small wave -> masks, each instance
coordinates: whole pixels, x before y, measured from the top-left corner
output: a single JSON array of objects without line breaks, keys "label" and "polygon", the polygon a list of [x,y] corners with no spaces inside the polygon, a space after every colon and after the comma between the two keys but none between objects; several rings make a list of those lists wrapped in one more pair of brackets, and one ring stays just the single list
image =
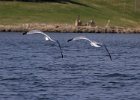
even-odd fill
[{"label": "small wave", "polygon": [[64,49],[62,50],[69,51],[82,51],[79,49]]},{"label": "small wave", "polygon": [[1,53],[0,54],[1,55],[5,55],[3,56],[9,55],[11,54],[4,52],[3,52]]},{"label": "small wave", "polygon": [[101,84],[101,82],[99,81],[85,82],[87,81],[79,81],[78,84],[82,86],[92,86],[97,84]]},{"label": "small wave", "polygon": [[20,61],[29,60],[29,59],[23,56],[19,56],[15,57],[10,57],[6,59],[9,61]]},{"label": "small wave", "polygon": [[130,77],[130,75],[123,74],[119,73],[112,73],[114,74],[109,74],[102,76],[105,77]]},{"label": "small wave", "polygon": [[4,81],[5,80],[9,81],[13,80],[14,81],[18,81],[22,79],[19,77],[7,77],[9,78],[3,78],[0,80]]}]

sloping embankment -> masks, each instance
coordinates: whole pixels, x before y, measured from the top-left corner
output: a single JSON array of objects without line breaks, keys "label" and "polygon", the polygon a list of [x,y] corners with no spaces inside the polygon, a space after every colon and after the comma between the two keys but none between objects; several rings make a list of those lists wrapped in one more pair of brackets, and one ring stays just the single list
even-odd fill
[{"label": "sloping embankment", "polygon": [[42,24],[35,23],[31,24],[27,24],[11,25],[0,25],[0,31],[3,32],[20,32],[32,30],[38,30],[50,32],[54,32],[69,33],[140,33],[140,28],[128,28],[115,26],[113,27],[114,26],[110,27],[101,27],[95,26],[97,27],[83,26],[78,26],[63,24]]}]

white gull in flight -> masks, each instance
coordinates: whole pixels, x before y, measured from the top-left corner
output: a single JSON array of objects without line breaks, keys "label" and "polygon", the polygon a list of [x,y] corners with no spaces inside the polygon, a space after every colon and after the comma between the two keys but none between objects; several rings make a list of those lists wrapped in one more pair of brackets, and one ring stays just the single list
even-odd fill
[{"label": "white gull in flight", "polygon": [[72,38],[68,40],[67,41],[67,42],[79,40],[85,40],[89,41],[91,46],[98,47],[103,47],[101,46],[105,47],[105,49],[107,52],[110,59],[111,61],[112,59],[111,55],[105,44],[100,43],[95,41],[93,41],[84,36],[80,36],[78,37]]},{"label": "white gull in flight", "polygon": [[37,34],[35,33],[41,34],[45,36],[45,40],[47,41],[51,41],[58,44],[58,45],[60,49],[61,56],[63,59],[63,55],[61,46],[58,40],[54,40],[48,36],[48,35],[41,31],[37,30],[30,30],[32,31],[24,32],[23,35],[30,34]]}]

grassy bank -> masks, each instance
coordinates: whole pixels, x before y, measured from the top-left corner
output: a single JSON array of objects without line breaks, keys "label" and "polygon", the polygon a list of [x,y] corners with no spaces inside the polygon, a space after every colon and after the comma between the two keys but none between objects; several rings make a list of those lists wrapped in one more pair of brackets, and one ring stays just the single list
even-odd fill
[{"label": "grassy bank", "polygon": [[97,25],[104,26],[109,18],[111,21],[111,25],[126,26],[131,26],[136,27],[140,26],[140,0],[136,0],[137,1],[136,8],[135,7],[135,0],[76,0],[74,1],[76,2],[56,3],[51,3],[45,2],[41,3],[25,2],[18,2],[12,1],[14,2],[7,2],[1,1],[0,4],[0,24],[10,24],[29,23],[64,23],[73,24],[78,14],[79,15],[81,16],[81,20],[86,22],[87,21],[91,19],[93,19],[96,21]]}]

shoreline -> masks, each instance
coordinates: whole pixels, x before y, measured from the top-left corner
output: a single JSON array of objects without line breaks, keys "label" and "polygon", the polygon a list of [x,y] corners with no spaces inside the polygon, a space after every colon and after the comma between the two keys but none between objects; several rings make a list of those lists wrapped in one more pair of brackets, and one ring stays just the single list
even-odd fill
[{"label": "shoreline", "polygon": [[53,32],[60,33],[58,32],[65,33],[128,33],[126,34],[131,33],[140,33],[140,27],[136,28],[130,28],[115,26],[102,27],[98,26],[93,27],[89,26],[77,26],[70,24],[53,24],[37,23],[26,23],[28,24],[23,24],[7,25],[0,25],[0,32],[22,32],[32,30],[39,30],[47,32]]}]

